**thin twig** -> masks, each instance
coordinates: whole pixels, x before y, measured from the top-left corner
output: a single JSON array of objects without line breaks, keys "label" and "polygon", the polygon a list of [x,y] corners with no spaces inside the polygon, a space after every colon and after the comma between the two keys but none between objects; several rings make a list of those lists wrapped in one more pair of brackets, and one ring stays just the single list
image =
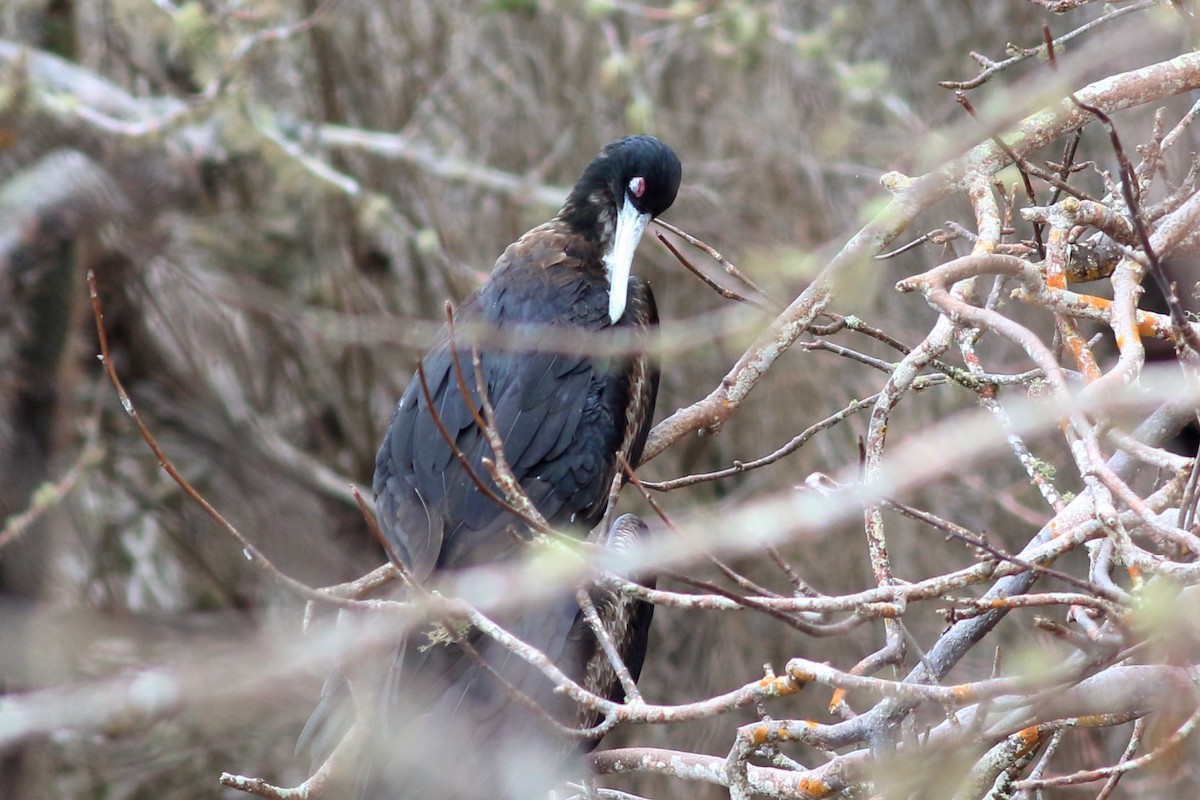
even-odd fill
[{"label": "thin twig", "polygon": [[761,302],[744,296],[721,286],[698,269],[661,233],[656,231],[655,234],[658,240],[668,249],[678,262],[709,287],[725,298],[744,303],[765,309],[770,307]]},{"label": "thin twig", "polygon": [[248,540],[187,481],[161,449],[156,440],[139,416],[116,371],[109,353],[107,336],[103,321],[103,313],[94,272],[88,269],[87,280],[100,349],[99,358],[115,389],[124,410],[133,421],[139,432],[162,468],[185,493],[192,500],[229,535],[241,546],[243,554],[249,562],[281,587],[307,600],[338,605],[354,606],[356,601],[331,596],[321,592],[283,573]]},{"label": "thin twig", "polygon": [[718,263],[730,275],[741,282],[754,291],[772,308],[777,311],[781,309],[780,305],[775,301],[756,283],[746,275],[714,248],[697,238],[660,218],[655,218],[655,224],[682,238],[690,244],[706,253]]}]

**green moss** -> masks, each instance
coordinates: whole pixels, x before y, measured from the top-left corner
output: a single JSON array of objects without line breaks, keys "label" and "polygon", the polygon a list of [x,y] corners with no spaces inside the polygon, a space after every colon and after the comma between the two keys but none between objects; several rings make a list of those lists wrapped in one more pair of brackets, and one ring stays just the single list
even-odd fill
[{"label": "green moss", "polygon": [[424,652],[433,647],[448,645],[465,638],[470,631],[472,626],[465,621],[455,623],[453,633],[444,624],[436,623],[424,632],[428,642],[417,647],[420,652]]}]

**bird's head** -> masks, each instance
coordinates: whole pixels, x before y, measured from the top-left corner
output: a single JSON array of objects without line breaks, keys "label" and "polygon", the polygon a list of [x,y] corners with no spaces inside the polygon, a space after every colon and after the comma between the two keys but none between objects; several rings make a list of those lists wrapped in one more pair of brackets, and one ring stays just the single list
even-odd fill
[{"label": "bird's head", "polygon": [[610,295],[609,314],[611,322],[616,323],[624,313],[633,255],[648,222],[667,210],[673,203],[680,184],[682,171],[679,159],[669,147],[651,135],[634,135],[608,144],[588,166],[572,190],[559,216],[577,233],[600,245],[603,250]]}]

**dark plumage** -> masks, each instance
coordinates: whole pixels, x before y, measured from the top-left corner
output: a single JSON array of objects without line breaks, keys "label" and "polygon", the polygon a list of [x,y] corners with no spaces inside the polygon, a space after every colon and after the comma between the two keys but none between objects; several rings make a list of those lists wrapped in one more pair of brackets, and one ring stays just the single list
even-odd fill
[{"label": "dark plumage", "polygon": [[[603,518],[620,451],[633,464],[639,461],[653,414],[659,372],[645,355],[593,356],[556,351],[565,334],[624,330],[641,340],[658,321],[653,295],[644,280],[629,275],[629,265],[646,221],[668,209],[675,197],[682,172],[670,148],[651,137],[634,135],[608,145],[585,170],[558,216],[524,234],[504,251],[486,283],[458,306],[453,319],[460,330],[492,326],[519,336],[519,347],[481,351],[481,372],[511,470],[539,511],[556,529],[582,537]],[[420,631],[401,646],[385,687],[382,738],[376,733],[369,795],[381,797],[542,797],[565,757],[582,746],[557,734],[455,644],[434,644]],[[420,382],[415,376],[398,404],[377,457],[374,484],[378,521],[397,559],[421,582],[440,572],[504,561],[520,555],[530,532],[521,521],[479,490],[440,432]],[[569,676],[601,694],[620,698],[622,691],[571,595],[558,601],[498,619],[508,630],[548,655]],[[477,475],[501,497],[481,461],[493,454],[464,399],[455,371],[448,330],[421,360],[427,389],[438,418]],[[465,637],[487,665],[554,719],[573,727],[590,722],[539,673],[487,638],[471,631]],[[636,677],[643,659],[652,606],[615,595],[595,594],[598,610]],[[474,409],[482,408],[468,343],[458,342],[458,357]],[[625,518],[601,542],[625,547],[642,529]]]}]

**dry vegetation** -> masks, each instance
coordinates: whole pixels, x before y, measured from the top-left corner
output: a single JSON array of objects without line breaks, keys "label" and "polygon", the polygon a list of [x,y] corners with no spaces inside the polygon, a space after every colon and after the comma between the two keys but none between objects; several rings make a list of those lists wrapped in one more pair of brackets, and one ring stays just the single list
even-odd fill
[{"label": "dry vegetation", "polygon": [[[449,299],[465,296],[515,235],[551,214],[570,180],[603,143],[635,129],[656,133],[681,155],[685,183],[667,220],[715,247],[764,288],[755,294],[673,232],[664,236],[719,284],[758,300],[758,306],[721,299],[648,235],[638,269],[653,282],[665,321],[661,419],[638,475],[666,521],[630,486],[621,503],[656,524],[649,550],[605,565],[604,581],[649,563],[665,571],[642,690],[647,706],[594,706],[623,721],[594,758],[602,797],[986,797],[1196,797],[1199,637],[1194,620],[1200,551],[1194,463],[1200,328],[1192,320],[1200,251],[1195,2],[1012,1],[891,3],[438,1],[8,0],[0,10],[0,797],[241,797],[217,781],[224,770],[295,786],[311,773],[291,749],[331,664],[365,645],[326,624],[344,598],[311,589],[351,581],[384,561],[349,487],[368,485],[382,426]],[[94,273],[112,367],[181,480],[170,477],[141,438],[101,369],[85,274]],[[520,565],[501,572],[513,604],[546,587]],[[180,485],[187,482],[229,522],[222,527]],[[308,599],[315,611],[307,636],[299,629]],[[596,576],[580,565],[564,581]]]}]

